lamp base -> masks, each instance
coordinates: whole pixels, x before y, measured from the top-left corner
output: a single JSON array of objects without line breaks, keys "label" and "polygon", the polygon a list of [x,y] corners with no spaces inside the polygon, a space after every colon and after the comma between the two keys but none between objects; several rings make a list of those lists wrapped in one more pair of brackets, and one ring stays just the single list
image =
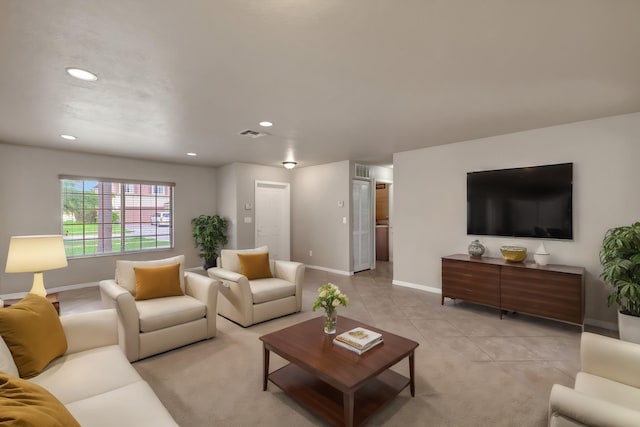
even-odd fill
[{"label": "lamp base", "polygon": [[43,276],[43,272],[35,272],[32,287],[30,291],[28,292],[30,293],[42,296],[42,297],[46,297],[47,293],[45,287],[44,288]]}]

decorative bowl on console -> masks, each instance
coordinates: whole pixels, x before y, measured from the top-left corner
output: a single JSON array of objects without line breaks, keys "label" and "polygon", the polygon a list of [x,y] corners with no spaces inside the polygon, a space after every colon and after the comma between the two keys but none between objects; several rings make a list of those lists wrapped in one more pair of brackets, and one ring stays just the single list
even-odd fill
[{"label": "decorative bowl on console", "polygon": [[521,262],[525,259],[527,254],[527,250],[525,247],[513,246],[500,246],[500,250],[504,259],[511,262]]}]

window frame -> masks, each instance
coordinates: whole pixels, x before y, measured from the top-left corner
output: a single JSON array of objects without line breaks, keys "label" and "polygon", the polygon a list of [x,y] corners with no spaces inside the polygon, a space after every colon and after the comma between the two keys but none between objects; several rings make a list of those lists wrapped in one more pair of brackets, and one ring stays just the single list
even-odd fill
[{"label": "window frame", "polygon": [[[174,202],[175,198],[175,183],[169,182],[147,181],[117,178],[105,178],[81,176],[59,175],[61,226],[67,257],[72,259],[97,257],[172,250],[175,246],[174,232],[175,228]],[[71,216],[65,210],[67,198],[74,195],[81,196],[82,207],[78,209],[82,218],[81,223],[75,223],[78,219],[73,211]],[[150,218],[160,212],[169,212],[170,222],[162,222],[162,228],[158,223],[154,223]],[[76,230],[64,222],[70,217],[74,219],[72,225],[79,225],[82,231],[76,235]],[[95,194],[97,196],[95,204],[87,208],[86,200]],[[101,208],[105,195],[111,198],[107,208]],[[64,184],[73,181],[78,191],[69,191],[70,187]],[[109,211],[112,220],[108,223],[104,218]],[[87,214],[93,217],[92,221],[85,223]],[[155,189],[165,187],[169,189],[159,192]],[[153,247],[144,247],[151,242],[156,242]],[[98,187],[107,189],[108,193],[101,192]],[[119,216],[117,220],[112,216],[115,211]],[[87,234],[87,228],[94,230],[90,232],[98,234]],[[87,183],[96,183],[91,188],[87,187]],[[110,233],[110,237],[106,237],[101,233]],[[95,229],[86,225],[96,224]],[[138,247],[129,250],[131,244]],[[120,230],[114,234],[116,225]],[[165,246],[158,246],[164,242],[169,244]],[[71,227],[72,233],[70,238],[68,232]],[[147,195],[144,186],[148,186]],[[138,232],[132,236],[126,234]],[[108,246],[108,252],[103,250]]]}]

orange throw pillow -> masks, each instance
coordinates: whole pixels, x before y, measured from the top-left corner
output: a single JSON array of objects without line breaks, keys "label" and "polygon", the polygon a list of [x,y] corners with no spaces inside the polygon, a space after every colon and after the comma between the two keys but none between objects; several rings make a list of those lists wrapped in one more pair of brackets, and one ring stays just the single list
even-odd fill
[{"label": "orange throw pillow", "polygon": [[30,293],[24,299],[9,307],[0,309],[0,333],[11,353],[21,378],[28,378],[38,375],[53,359],[64,354],[67,349],[67,340],[61,322],[53,305],[44,297]]},{"label": "orange throw pillow", "polygon": [[173,296],[181,296],[183,293],[180,287],[180,264],[170,264],[172,265],[145,267],[134,267],[136,282],[136,291],[135,300],[145,300],[149,299]]},{"label": "orange throw pillow", "polygon": [[58,399],[42,387],[28,381],[0,372],[0,425],[10,427],[81,427],[67,409]]},{"label": "orange throw pillow", "polygon": [[250,280],[265,278],[272,278],[269,261],[269,254],[268,253],[245,254],[237,253],[241,269],[241,273]]}]

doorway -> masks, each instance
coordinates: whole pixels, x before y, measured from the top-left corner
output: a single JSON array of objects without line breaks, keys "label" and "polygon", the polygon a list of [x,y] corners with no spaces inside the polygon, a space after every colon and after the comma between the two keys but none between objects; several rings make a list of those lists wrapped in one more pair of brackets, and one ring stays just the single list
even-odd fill
[{"label": "doorway", "polygon": [[286,183],[262,181],[255,181],[255,247],[268,246],[271,259],[290,260],[290,184]]},{"label": "doorway", "polygon": [[375,200],[376,210],[376,221],[375,225],[376,235],[376,261],[390,261],[390,241],[389,237],[390,219],[389,209],[390,191],[391,184],[380,182],[376,182]]}]

